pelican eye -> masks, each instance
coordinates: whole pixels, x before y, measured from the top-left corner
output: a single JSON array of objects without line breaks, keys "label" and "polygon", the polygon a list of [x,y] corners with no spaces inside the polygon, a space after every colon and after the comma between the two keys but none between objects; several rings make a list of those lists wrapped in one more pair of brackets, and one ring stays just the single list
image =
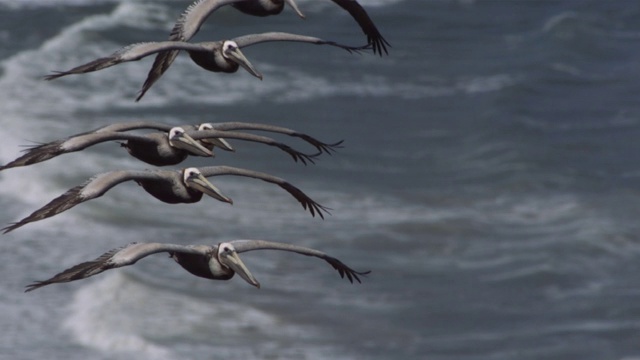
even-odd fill
[{"label": "pelican eye", "polygon": [[233,42],[229,41],[224,44],[223,50],[225,53],[229,51],[233,51],[238,49],[238,45]]},{"label": "pelican eye", "polygon": [[196,171],[194,170],[192,170],[187,173],[189,174],[187,174],[189,178],[196,177],[200,174]]}]

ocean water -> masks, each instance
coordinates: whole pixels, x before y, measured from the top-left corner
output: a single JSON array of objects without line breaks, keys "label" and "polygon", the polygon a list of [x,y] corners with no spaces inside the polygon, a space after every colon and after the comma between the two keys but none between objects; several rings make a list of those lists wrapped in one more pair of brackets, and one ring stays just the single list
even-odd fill
[{"label": "ocean water", "polygon": [[[0,164],[18,157],[23,145],[54,140],[112,123],[145,119],[173,124],[232,121],[262,122],[293,128],[329,142],[344,140],[344,147],[308,166],[295,163],[284,153],[255,144],[233,141],[236,153],[218,152],[215,159],[188,159],[185,165],[228,165],[268,172],[289,180],[332,211],[325,219],[313,218],[279,188],[248,179],[221,177],[214,183],[235,200],[233,207],[207,198],[193,205],[163,205],[132,184],[121,184],[102,196],[51,218],[24,226],[0,238],[0,359],[595,359],[640,359],[639,165],[640,103],[636,100],[640,83],[640,3],[634,1],[360,0],[392,47],[389,56],[350,54],[334,47],[269,43],[244,49],[245,54],[264,75],[263,82],[242,71],[235,74],[208,74],[182,55],[139,103],[133,102],[153,59],[123,64],[94,73],[43,82],[44,74],[77,66],[134,42],[163,40],[189,1],[0,0]],[[238,279],[214,281],[192,277],[163,254],[151,256],[130,267],[109,271],[85,280],[24,292],[24,286],[132,241],[156,241],[187,244],[213,244],[242,237],[288,242],[320,249],[358,270],[373,270],[360,284],[349,284],[323,261],[281,252],[251,252],[241,256],[263,286],[258,290]],[[13,223],[92,175],[109,170],[150,168],[130,157],[116,143],[105,143],[39,164],[0,172],[0,223]],[[351,17],[328,0],[297,0],[307,19],[299,20],[289,8],[279,16],[255,19],[230,8],[216,11],[193,41],[204,41],[267,31],[295,32],[355,45],[364,43],[364,37]],[[295,139],[278,137],[299,149],[310,149]]]}]

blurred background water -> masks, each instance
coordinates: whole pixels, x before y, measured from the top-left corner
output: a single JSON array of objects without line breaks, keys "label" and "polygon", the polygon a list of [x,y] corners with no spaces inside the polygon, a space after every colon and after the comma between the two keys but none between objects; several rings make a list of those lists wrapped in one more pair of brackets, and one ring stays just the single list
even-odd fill
[{"label": "blurred background water", "polygon": [[[165,205],[132,184],[119,185],[101,198],[2,236],[0,267],[0,357],[10,359],[482,359],[640,359],[640,254],[638,250],[640,106],[637,99],[640,82],[640,3],[633,1],[458,1],[360,0],[392,47],[389,56],[354,55],[332,47],[272,43],[246,48],[244,52],[264,75],[262,82],[242,71],[232,75],[207,73],[182,55],[138,104],[133,101],[153,60],[149,58],[93,73],[44,82],[41,76],[87,62],[134,42],[163,40],[189,1],[0,0],[0,164],[16,158],[24,145],[57,139],[112,123],[146,119],[178,125],[228,121],[255,121],[290,127],[329,142],[345,139],[345,148],[311,166],[298,165],[278,151],[236,141],[237,153],[218,153],[216,159],[189,159],[188,165],[224,164],[264,171],[288,179],[333,212],[324,220],[312,218],[279,188],[247,179],[217,177],[214,182],[236,202],[231,206],[208,199],[192,205]],[[239,238],[259,238],[319,248],[357,269],[373,271],[361,284],[350,285],[324,262],[287,253],[253,252],[242,257],[262,284],[260,291],[237,279],[215,282],[193,277],[161,254],[144,259],[133,267],[111,271],[80,282],[50,286],[25,295],[24,286],[132,241],[213,244]],[[150,168],[128,156],[117,144],[105,144],[28,167],[0,172],[0,221],[6,224],[20,219],[66,190],[105,170]],[[308,19],[300,21],[290,9],[276,17],[254,18],[230,8],[219,9],[205,24],[194,42],[268,31],[289,31],[357,45],[365,40],[353,18],[330,1],[298,0]],[[280,138],[305,151],[306,144]]]}]

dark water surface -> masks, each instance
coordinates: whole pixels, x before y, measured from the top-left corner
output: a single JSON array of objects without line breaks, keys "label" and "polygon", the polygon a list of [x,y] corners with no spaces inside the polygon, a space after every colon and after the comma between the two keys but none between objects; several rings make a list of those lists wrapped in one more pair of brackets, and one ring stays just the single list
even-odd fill
[{"label": "dark water surface", "polygon": [[[175,124],[230,121],[253,121],[291,127],[330,142],[345,139],[344,148],[310,166],[293,163],[285,154],[253,144],[234,142],[237,153],[218,153],[216,159],[190,159],[187,165],[223,164],[269,172],[288,179],[333,212],[324,220],[312,218],[278,188],[248,179],[217,177],[214,182],[236,202],[231,206],[208,199],[192,205],[164,205],[132,184],[121,184],[99,199],[2,236],[0,267],[0,357],[10,359],[491,359],[640,359],[639,215],[640,91],[640,3],[633,1],[478,1],[360,0],[392,46],[389,56],[351,55],[341,49],[297,44],[267,44],[246,48],[245,53],[264,75],[262,82],[241,71],[233,75],[206,73],[182,56],[138,104],[133,101],[153,60],[145,59],[89,74],[45,82],[42,76],[55,70],[64,70],[108,54],[131,42],[163,40],[188,1],[0,0],[0,164],[18,157],[22,145],[53,140],[111,123],[144,119]],[[240,238],[259,238],[314,247],[330,253],[355,268],[374,271],[361,284],[351,285],[321,261],[285,253],[256,251],[242,257],[263,286],[259,291],[238,279],[214,282],[192,277],[162,255],[150,257],[129,268],[113,270],[84,281],[51,286],[24,295],[24,286],[129,242],[215,243]],[[104,170],[149,168],[131,158],[116,144],[104,144],[40,164],[0,172],[0,223],[15,222],[71,187]],[[289,8],[277,17],[253,18],[229,8],[215,13],[193,41],[202,41],[275,30],[307,34],[355,45],[365,40],[354,21],[338,7],[326,0],[298,0],[308,19],[300,21]],[[306,144],[280,137],[303,150]]]}]

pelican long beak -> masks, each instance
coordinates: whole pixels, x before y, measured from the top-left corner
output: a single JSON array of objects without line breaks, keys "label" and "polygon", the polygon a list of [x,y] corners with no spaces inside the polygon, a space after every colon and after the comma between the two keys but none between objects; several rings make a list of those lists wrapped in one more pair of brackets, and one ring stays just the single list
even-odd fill
[{"label": "pelican long beak", "polygon": [[262,80],[263,78],[262,74],[254,67],[244,55],[239,48],[235,47],[226,52],[226,56],[230,59],[235,62],[242,67],[251,74],[256,77]]},{"label": "pelican long beak", "polygon": [[250,284],[260,289],[260,284],[251,273],[239,257],[236,251],[234,251],[229,255],[224,256],[221,260],[223,264],[231,269],[240,276],[246,281]]},{"label": "pelican long beak", "polygon": [[188,178],[186,181],[189,187],[193,188],[220,201],[230,203],[228,204],[233,204],[232,199],[222,194],[220,190],[210,182],[209,183],[208,179],[201,174],[196,175]]},{"label": "pelican long beak", "polygon": [[288,5],[293,8],[293,9],[297,14],[300,18],[305,19],[305,15],[300,11],[297,5],[294,0],[285,0]]},{"label": "pelican long beak", "polygon": [[169,140],[170,145],[180,149],[185,150],[196,156],[210,157],[214,156],[213,152],[202,145],[201,143],[185,133],[179,133]]},{"label": "pelican long beak", "polygon": [[230,151],[235,152],[235,150],[225,139],[221,138],[208,138],[204,139],[201,139],[202,142],[208,144],[212,146],[216,146],[226,151]]}]

